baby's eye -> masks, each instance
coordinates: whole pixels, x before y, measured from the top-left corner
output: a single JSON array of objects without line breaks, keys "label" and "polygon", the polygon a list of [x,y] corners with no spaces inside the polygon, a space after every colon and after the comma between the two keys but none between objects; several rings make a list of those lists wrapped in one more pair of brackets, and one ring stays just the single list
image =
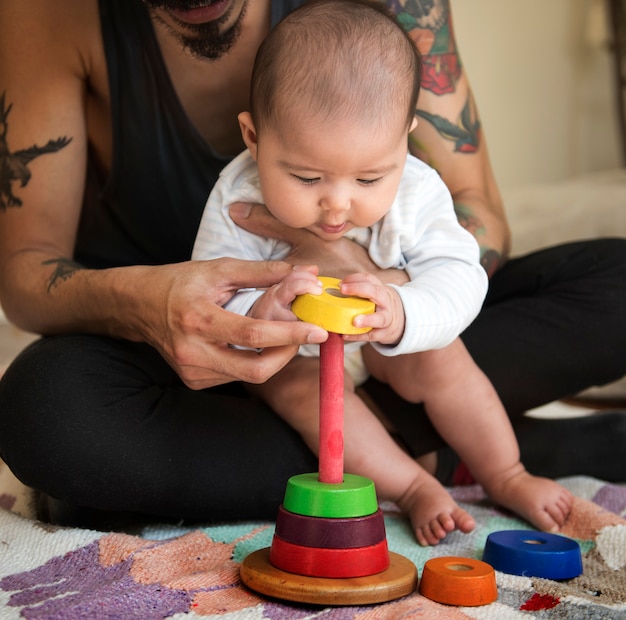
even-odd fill
[{"label": "baby's eye", "polygon": [[320,180],[320,178],[319,177],[311,178],[303,177],[298,175],[292,174],[293,177],[300,183],[304,185],[311,185]]},{"label": "baby's eye", "polygon": [[379,182],[384,178],[382,177],[377,177],[379,178],[369,179],[357,179],[357,183],[361,184],[362,185],[373,185]]}]

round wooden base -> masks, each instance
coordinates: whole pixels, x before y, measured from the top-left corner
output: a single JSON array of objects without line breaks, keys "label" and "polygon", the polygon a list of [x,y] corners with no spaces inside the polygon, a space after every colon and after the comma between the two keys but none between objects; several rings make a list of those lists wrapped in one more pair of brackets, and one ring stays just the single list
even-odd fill
[{"label": "round wooden base", "polygon": [[269,547],[252,553],[245,558],[240,567],[240,575],[243,582],[250,588],[263,595],[296,602],[323,605],[363,605],[387,602],[410,594],[415,591],[417,584],[417,569],[411,561],[401,555],[390,552],[390,566],[383,572],[366,577],[344,578],[320,578],[303,576],[279,570],[269,563]]}]

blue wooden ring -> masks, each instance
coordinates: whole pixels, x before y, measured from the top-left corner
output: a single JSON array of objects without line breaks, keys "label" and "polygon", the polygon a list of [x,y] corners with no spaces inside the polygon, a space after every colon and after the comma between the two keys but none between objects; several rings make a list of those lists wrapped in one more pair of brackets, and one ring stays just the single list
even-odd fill
[{"label": "blue wooden ring", "polygon": [[497,531],[489,535],[486,542],[482,559],[498,571],[509,574],[532,577],[538,577],[555,580],[569,579],[579,576],[583,571],[581,550],[577,542],[569,538],[560,535],[526,530]]}]

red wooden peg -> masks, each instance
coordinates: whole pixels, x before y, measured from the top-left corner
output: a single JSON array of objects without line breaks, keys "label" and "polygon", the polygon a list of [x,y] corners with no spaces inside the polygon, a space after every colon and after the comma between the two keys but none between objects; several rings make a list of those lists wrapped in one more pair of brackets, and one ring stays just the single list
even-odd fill
[{"label": "red wooden peg", "polygon": [[328,340],[320,345],[320,417],[319,426],[320,430],[319,449],[319,481],[326,483],[339,483],[343,482],[344,464],[344,431],[343,427],[344,405],[344,343],[341,334],[329,332]]}]

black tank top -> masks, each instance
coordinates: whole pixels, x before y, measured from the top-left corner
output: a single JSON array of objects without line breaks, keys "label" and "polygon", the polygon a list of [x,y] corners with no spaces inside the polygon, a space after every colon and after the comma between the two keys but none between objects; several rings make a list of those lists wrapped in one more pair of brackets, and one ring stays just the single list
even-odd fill
[{"label": "black tank top", "polygon": [[[98,268],[136,264],[163,264],[189,260],[204,204],[221,170],[230,159],[220,156],[203,140],[186,115],[173,88],[146,9],[140,0],[99,0],[103,39],[108,69],[113,123],[113,159],[110,177],[101,179],[92,161],[88,162],[87,181],[75,253],[76,260],[86,266]],[[304,0],[272,0],[272,26]]]}]

